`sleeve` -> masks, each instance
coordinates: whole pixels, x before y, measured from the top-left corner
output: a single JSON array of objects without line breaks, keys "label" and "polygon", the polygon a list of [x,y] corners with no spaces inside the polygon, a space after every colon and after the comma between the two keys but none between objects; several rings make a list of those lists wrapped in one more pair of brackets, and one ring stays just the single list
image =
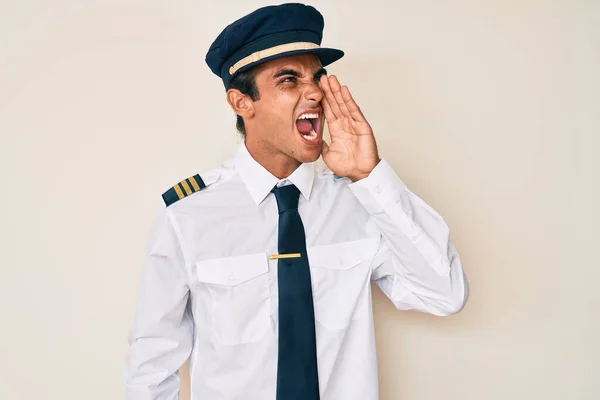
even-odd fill
[{"label": "sleeve", "polygon": [[179,369],[189,357],[192,348],[193,324],[188,304],[189,289],[184,256],[177,233],[168,209],[164,207],[158,214],[150,235],[147,257],[143,268],[133,323],[129,335],[129,348],[125,369],[126,400],[171,400],[178,399],[180,390]]},{"label": "sleeve", "polygon": [[372,279],[399,310],[414,310],[441,316],[446,316],[459,312],[464,306],[468,298],[468,285],[459,255],[450,240],[449,228],[440,215],[421,199],[409,190],[386,161],[382,159],[368,177],[348,185],[354,194],[369,213],[382,238],[380,246],[373,262],[373,270]]}]

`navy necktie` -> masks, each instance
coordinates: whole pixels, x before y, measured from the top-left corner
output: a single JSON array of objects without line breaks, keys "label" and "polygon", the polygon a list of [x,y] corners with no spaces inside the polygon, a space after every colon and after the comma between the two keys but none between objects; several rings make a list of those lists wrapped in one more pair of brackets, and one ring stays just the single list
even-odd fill
[{"label": "navy necktie", "polygon": [[276,400],[319,400],[319,394],[314,313],[311,280],[306,248],[305,231],[298,211],[299,191],[294,184],[273,189],[276,198],[279,211],[278,249],[280,256],[291,254],[301,254],[296,258],[279,258],[278,263],[279,313],[279,332],[277,386]]}]

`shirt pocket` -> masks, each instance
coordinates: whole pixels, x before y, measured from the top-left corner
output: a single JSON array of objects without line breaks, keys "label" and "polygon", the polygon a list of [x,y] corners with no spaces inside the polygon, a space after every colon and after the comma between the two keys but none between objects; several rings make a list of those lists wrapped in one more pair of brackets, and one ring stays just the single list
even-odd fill
[{"label": "shirt pocket", "polygon": [[200,261],[196,263],[196,275],[198,280],[205,285],[207,296],[202,296],[206,299],[213,330],[219,342],[226,345],[234,345],[259,341],[267,332],[270,326],[270,288],[268,263],[266,253],[255,254]]},{"label": "shirt pocket", "polygon": [[311,273],[311,277],[313,288],[313,297],[315,308],[315,319],[326,328],[330,330],[341,330],[346,329],[351,320],[362,318],[368,310],[367,306],[370,302],[370,284],[371,262],[378,249],[379,238],[374,237],[366,239],[323,246],[313,247],[307,249]]}]

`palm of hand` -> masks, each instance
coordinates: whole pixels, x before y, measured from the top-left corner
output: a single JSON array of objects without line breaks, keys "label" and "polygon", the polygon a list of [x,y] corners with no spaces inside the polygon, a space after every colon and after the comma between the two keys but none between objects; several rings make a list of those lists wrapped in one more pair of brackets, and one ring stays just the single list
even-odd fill
[{"label": "palm of hand", "polygon": [[352,98],[347,87],[341,88],[335,76],[330,77],[324,76],[321,80],[321,86],[325,94],[322,103],[331,138],[331,145],[323,144],[323,161],[336,175],[348,177],[353,180],[357,180],[367,176],[379,161],[376,144],[371,127]]}]

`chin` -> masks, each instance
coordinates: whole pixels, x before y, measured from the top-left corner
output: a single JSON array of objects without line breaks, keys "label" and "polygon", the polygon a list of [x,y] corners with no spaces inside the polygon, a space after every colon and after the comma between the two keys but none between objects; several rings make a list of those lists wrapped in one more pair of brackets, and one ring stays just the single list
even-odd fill
[{"label": "chin", "polygon": [[296,160],[303,163],[307,163],[314,162],[319,159],[319,158],[321,154],[321,150],[322,146],[320,144],[318,147],[314,147],[310,149],[299,149],[298,154],[297,152]]},{"label": "chin", "polygon": [[295,159],[300,162],[307,163],[316,161],[320,157],[322,149],[322,136],[314,131],[314,137],[309,138],[303,137],[297,130],[295,136],[297,141],[295,145]]}]

